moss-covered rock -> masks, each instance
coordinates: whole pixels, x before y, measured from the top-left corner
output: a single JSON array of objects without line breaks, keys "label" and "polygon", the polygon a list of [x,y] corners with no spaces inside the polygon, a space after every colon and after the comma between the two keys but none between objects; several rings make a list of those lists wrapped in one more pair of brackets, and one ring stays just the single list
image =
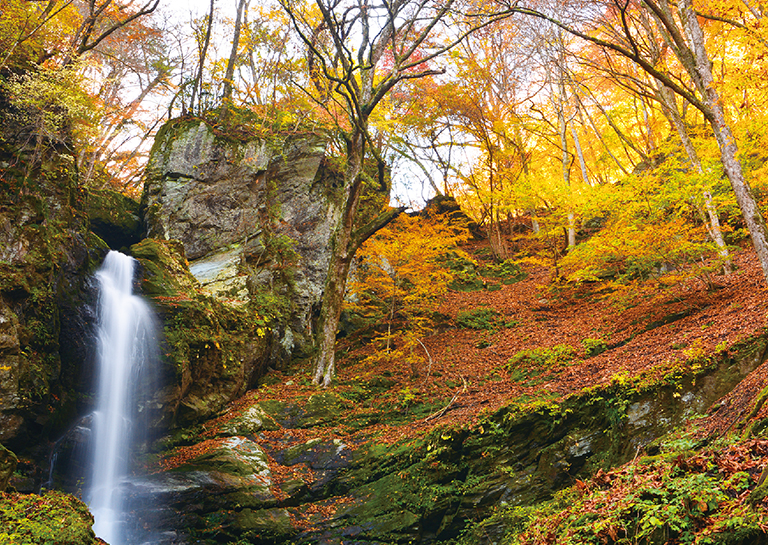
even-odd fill
[{"label": "moss-covered rock", "polygon": [[[284,449],[271,442],[268,452],[273,461],[303,476],[295,483],[298,491],[271,509],[286,508],[295,522],[293,534],[270,534],[266,541],[278,543],[410,543],[437,543],[457,539],[470,520],[481,520],[506,507],[523,509],[549,499],[559,490],[579,479],[586,481],[593,474],[637,457],[638,450],[708,407],[764,360],[766,340],[761,334],[708,361],[682,362],[665,373],[636,377],[617,376],[612,384],[583,391],[562,401],[518,400],[468,427],[442,427],[421,436],[390,445],[377,445],[374,439],[362,445],[348,445],[336,439],[318,437],[286,444]],[[291,437],[290,429],[296,429],[298,438],[311,429],[333,425],[332,414],[340,414],[339,399],[330,391],[298,402],[259,401],[258,405],[286,428],[284,437]],[[507,532],[507,525],[490,523],[480,529],[489,543]],[[230,525],[232,540],[246,535],[246,528]]]},{"label": "moss-covered rock", "polygon": [[227,420],[218,427],[217,434],[223,436],[254,435],[262,431],[272,431],[278,429],[278,425],[272,417],[258,405],[254,405],[244,410],[235,417]]},{"label": "moss-covered rock", "polygon": [[326,143],[325,137],[315,134],[258,136],[244,133],[220,134],[203,120],[178,119],[168,122],[159,132],[149,159],[143,203],[143,212],[149,237],[180,242],[190,263],[190,269],[205,293],[234,304],[255,303],[271,314],[276,341],[271,348],[274,362],[282,361],[307,348],[311,341],[307,334],[312,328],[313,314],[321,299],[330,256],[329,242],[334,220],[336,186],[329,170],[323,168]]},{"label": "moss-covered rock", "polygon": [[[85,209],[86,196],[79,182],[72,155],[68,152],[46,148],[38,153],[23,146],[11,148],[8,140],[0,139],[0,243],[0,440],[25,458],[44,464],[49,454],[46,447],[70,425],[79,412],[88,411],[88,395],[92,388],[90,343],[95,292],[90,288],[90,277],[103,256],[105,244],[90,232]],[[42,469],[33,463],[30,491],[39,486]]]},{"label": "moss-covered rock", "polygon": [[108,189],[88,189],[87,194],[87,206],[86,211],[90,224],[90,229],[108,244],[110,248],[117,250],[123,250],[140,241],[142,233],[142,228],[139,209],[140,203],[116,191]]},{"label": "moss-covered rock", "polygon": [[295,533],[288,510],[279,508],[273,508],[254,511],[250,509],[245,509],[239,512],[236,516],[233,525],[233,529],[237,534],[241,535],[246,539],[252,539],[265,540],[265,538],[270,538],[276,539],[289,537]]},{"label": "moss-covered rock", "polygon": [[214,414],[254,385],[263,372],[268,358],[271,335],[271,324],[263,310],[252,305],[229,305],[202,292],[200,285],[189,270],[182,245],[175,241],[147,239],[131,247],[132,254],[140,262],[143,271],[141,282],[142,291],[153,303],[163,326],[163,344],[161,351],[163,388],[159,391],[147,409],[153,413],[152,428],[159,430],[174,424],[185,426]]},{"label": "moss-covered rock", "polygon": [[93,518],[84,503],[71,495],[51,491],[42,496],[34,494],[18,494],[0,493],[0,543],[19,545],[96,545],[103,542],[97,539],[92,529]]},{"label": "moss-covered rock", "polygon": [[0,443],[0,492],[4,492],[6,489],[11,476],[17,467],[18,459],[15,454],[7,449]]}]

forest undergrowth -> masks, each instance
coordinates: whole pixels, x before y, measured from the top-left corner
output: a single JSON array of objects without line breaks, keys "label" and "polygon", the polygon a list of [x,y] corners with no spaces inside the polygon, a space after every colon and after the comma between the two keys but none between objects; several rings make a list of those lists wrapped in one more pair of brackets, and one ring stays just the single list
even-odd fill
[{"label": "forest undergrowth", "polygon": [[[374,331],[364,328],[338,340],[339,368],[334,391],[354,399],[356,390],[378,377],[381,391],[365,404],[352,404],[350,411],[367,411],[378,405],[382,413],[397,412],[399,420],[394,426],[384,425],[376,431],[393,440],[448,422],[456,424],[473,422],[482,412],[495,410],[517,398],[543,398],[556,399],[589,387],[609,384],[617,375],[663,374],[681,362],[707,358],[762,330],[765,325],[768,307],[759,266],[751,250],[735,251],[736,273],[716,277],[717,288],[713,290],[696,278],[669,285],[662,280],[633,283],[632,289],[617,293],[604,285],[590,283],[577,288],[553,287],[550,267],[524,264],[527,275],[520,281],[477,291],[448,290],[436,311],[439,317],[434,333],[422,339],[419,369],[391,359],[369,357],[381,348],[371,341]],[[292,398],[306,396],[316,392],[304,370],[271,371],[260,388],[247,396]],[[482,264],[484,258],[490,262],[484,241],[467,243],[464,248]],[[478,323],[466,325],[474,315]],[[492,277],[483,280],[493,285]]]}]

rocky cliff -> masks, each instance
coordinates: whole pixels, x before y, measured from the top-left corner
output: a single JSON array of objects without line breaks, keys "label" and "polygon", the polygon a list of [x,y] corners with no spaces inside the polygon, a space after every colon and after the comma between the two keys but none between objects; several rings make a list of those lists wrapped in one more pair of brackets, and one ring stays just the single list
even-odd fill
[{"label": "rocky cliff", "polygon": [[[13,138],[9,137],[0,148],[0,317],[0,441],[15,450],[21,449],[26,455],[46,457],[47,439],[62,432],[77,413],[84,409],[84,396],[92,386],[90,378],[89,324],[92,320],[90,304],[94,296],[89,284],[89,276],[106,250],[106,244],[90,231],[86,212],[89,195],[79,184],[71,155],[54,149],[33,159],[33,150],[13,146]],[[34,477],[25,487],[34,487]]]},{"label": "rocky cliff", "polygon": [[254,302],[275,318],[275,341],[272,352],[273,360],[284,360],[309,343],[312,333],[312,317],[320,300],[329,257],[328,245],[333,219],[331,202],[334,195],[334,179],[324,167],[325,139],[316,135],[297,135],[282,137],[230,137],[218,134],[206,122],[179,120],[168,123],[158,135],[149,163],[143,203],[147,234],[150,238],[180,241],[191,269],[205,292],[232,305]]},{"label": "rocky cliff", "polygon": [[268,365],[278,365],[307,347],[312,335],[312,317],[320,299],[327,265],[334,178],[324,164],[325,139],[316,135],[226,137],[199,120],[175,120],[164,126],[152,151],[142,209],[134,202],[114,192],[86,190],[81,184],[70,153],[52,148],[39,157],[10,139],[1,151],[0,236],[0,441],[33,462],[22,466],[13,484],[21,490],[36,490],[42,482],[53,443],[69,428],[72,434],[57,444],[64,449],[77,447],[79,419],[92,410],[94,305],[96,296],[91,277],[109,247],[133,254],[141,263],[138,289],[150,297],[163,325],[161,378],[163,386],[142,405],[156,434],[175,425],[187,425],[213,414],[254,385]]}]

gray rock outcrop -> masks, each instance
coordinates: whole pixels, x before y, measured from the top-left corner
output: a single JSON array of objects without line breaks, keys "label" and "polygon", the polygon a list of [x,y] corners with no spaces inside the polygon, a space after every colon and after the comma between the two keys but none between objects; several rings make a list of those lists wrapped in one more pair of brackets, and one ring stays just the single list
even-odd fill
[{"label": "gray rock outcrop", "polygon": [[311,337],[313,308],[319,305],[329,259],[328,243],[333,222],[333,181],[323,166],[326,142],[321,136],[309,135],[267,139],[254,137],[238,139],[219,137],[205,122],[177,120],[169,123],[158,136],[149,161],[143,206],[148,237],[181,241],[192,272],[209,294],[234,305],[255,301],[283,320],[274,356],[287,357]]}]

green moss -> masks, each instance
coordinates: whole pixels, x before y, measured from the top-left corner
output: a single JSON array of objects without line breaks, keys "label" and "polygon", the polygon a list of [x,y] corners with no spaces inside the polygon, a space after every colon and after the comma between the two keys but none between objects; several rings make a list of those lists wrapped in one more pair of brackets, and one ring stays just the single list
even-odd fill
[{"label": "green moss", "polygon": [[142,228],[140,219],[138,202],[118,192],[107,189],[98,190],[90,188],[87,193],[87,213],[91,229],[112,248],[117,249],[127,247],[140,241]]},{"label": "green moss", "polygon": [[480,307],[472,310],[459,312],[456,319],[456,324],[460,327],[480,330],[497,331],[501,328],[508,328],[513,327],[519,323],[514,320],[506,320],[503,315],[495,309],[484,307]]},{"label": "green moss", "polygon": [[92,530],[93,518],[83,502],[70,495],[59,492],[51,491],[42,496],[0,493],[0,543],[7,543],[17,545],[86,545],[99,543]]},{"label": "green moss", "polygon": [[16,455],[1,444],[0,445],[0,492],[4,492],[8,484],[10,477],[16,469],[18,463],[18,459]]},{"label": "green moss", "polygon": [[607,343],[602,339],[586,338],[582,340],[582,345],[584,349],[586,359],[587,358],[594,357],[605,352],[608,348]]},{"label": "green moss", "polygon": [[[552,500],[533,506],[504,508],[469,530],[458,543],[465,544],[475,543],[478,536],[493,534],[497,541],[510,544],[536,542],[544,537],[556,543],[636,543],[659,544],[672,542],[712,544],[765,542],[765,513],[748,507],[741,503],[740,494],[754,485],[746,471],[729,476],[719,471],[717,463],[731,447],[726,442],[715,449],[700,452],[676,451],[673,456],[631,464],[556,494]],[[743,447],[737,446],[728,456],[744,454]],[[758,485],[751,494],[759,495],[761,491]]]},{"label": "green moss", "polygon": [[256,305],[232,306],[202,293],[197,280],[191,275],[180,242],[147,239],[131,247],[132,254],[140,261],[143,270],[142,291],[152,300],[164,326],[164,341],[161,353],[167,379],[178,384],[187,391],[176,416],[179,424],[187,424],[221,409],[227,403],[243,393],[260,369],[267,354],[271,331],[271,320],[267,313]]},{"label": "green moss", "polygon": [[511,259],[507,259],[499,263],[488,264],[479,269],[479,274],[486,277],[500,279],[503,284],[509,285],[520,281],[526,278],[527,274],[518,263]]},{"label": "green moss", "polygon": [[287,510],[275,508],[258,510],[244,509],[236,514],[234,527],[242,533],[242,537],[261,540],[270,537],[284,537],[295,533]]},{"label": "green moss", "polygon": [[510,358],[508,365],[510,370],[523,367],[540,367],[551,368],[571,363],[576,356],[576,349],[568,345],[562,344],[547,348],[539,348],[522,350]]}]

